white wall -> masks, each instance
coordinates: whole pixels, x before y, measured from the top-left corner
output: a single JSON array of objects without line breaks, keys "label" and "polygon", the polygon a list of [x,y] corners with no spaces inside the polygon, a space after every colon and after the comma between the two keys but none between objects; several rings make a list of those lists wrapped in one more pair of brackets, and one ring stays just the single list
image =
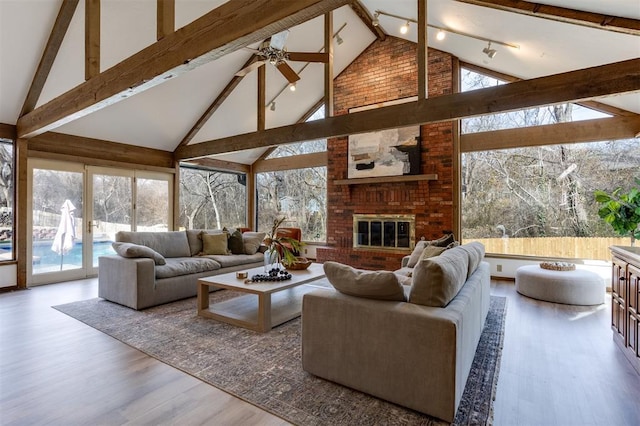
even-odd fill
[{"label": "white wall", "polygon": [[0,265],[0,288],[17,286],[17,264],[8,264],[6,265]]}]

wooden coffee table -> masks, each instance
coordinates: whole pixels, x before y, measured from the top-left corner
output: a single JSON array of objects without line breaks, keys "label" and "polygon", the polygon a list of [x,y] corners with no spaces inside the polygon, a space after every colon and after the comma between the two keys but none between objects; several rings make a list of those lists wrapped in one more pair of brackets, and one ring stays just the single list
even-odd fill
[{"label": "wooden coffee table", "polygon": [[[300,271],[290,271],[292,279],[286,281],[272,282],[245,283],[245,279],[236,278],[236,272],[227,273],[198,280],[197,302],[198,315],[261,332],[267,332],[273,327],[300,316],[303,295],[318,287],[308,284],[325,276],[322,264],[312,263],[308,269]],[[246,295],[210,305],[209,296],[209,287],[213,287],[247,293]],[[247,269],[249,279],[253,275],[264,273],[264,267]]]}]

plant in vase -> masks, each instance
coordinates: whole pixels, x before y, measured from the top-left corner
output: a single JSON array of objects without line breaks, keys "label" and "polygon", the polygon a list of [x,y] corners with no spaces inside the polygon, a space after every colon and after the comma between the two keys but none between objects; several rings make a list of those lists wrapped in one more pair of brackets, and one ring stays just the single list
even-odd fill
[{"label": "plant in vase", "polygon": [[282,217],[282,218],[274,220],[271,232],[267,234],[264,240],[264,244],[268,247],[265,253],[265,272],[269,273],[273,269],[280,269],[281,264],[287,265],[295,263],[297,259],[293,252],[299,252],[304,243],[296,239],[284,236],[278,236],[277,231],[280,226],[286,219],[286,217]]},{"label": "plant in vase", "polygon": [[598,212],[599,217],[611,225],[616,233],[621,236],[625,236],[629,235],[631,239],[631,246],[635,246],[635,240],[640,238],[640,179],[636,177],[635,182],[638,187],[632,187],[627,193],[621,193],[623,188],[619,187],[609,194],[601,190],[594,191],[595,201],[603,205]]}]

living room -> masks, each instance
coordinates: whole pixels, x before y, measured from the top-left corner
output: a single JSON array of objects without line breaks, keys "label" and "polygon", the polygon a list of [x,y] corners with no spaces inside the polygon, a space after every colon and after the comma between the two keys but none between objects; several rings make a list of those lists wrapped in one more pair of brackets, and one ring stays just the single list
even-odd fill
[{"label": "living room", "polygon": [[[129,140],[95,137],[91,139],[83,136],[47,133],[27,139],[14,137],[20,132],[20,125],[2,126],[3,137],[17,141],[15,150],[18,174],[16,179],[17,183],[29,181],[27,163],[36,160],[71,160],[88,165],[102,167],[124,167],[149,172],[165,172],[168,168],[176,178],[168,186],[176,202],[168,210],[175,230],[183,226],[180,200],[182,188],[176,158],[185,162],[193,156],[192,166],[205,166],[217,170],[239,172],[248,174],[247,194],[254,190],[251,182],[258,173],[296,167],[326,167],[326,239],[308,243],[308,255],[320,261],[341,260],[357,268],[396,270],[406,252],[356,250],[353,245],[353,213],[387,215],[412,214],[416,216],[414,235],[417,241],[421,235],[430,240],[438,237],[446,230],[454,230],[466,240],[464,232],[465,220],[458,212],[463,209],[461,171],[461,160],[466,153],[495,149],[495,140],[504,140],[499,132],[484,135],[485,142],[466,134],[458,135],[459,121],[426,120],[420,127],[422,149],[419,175],[437,176],[437,179],[402,182],[378,182],[371,184],[335,183],[347,179],[348,138],[340,127],[354,124],[345,117],[345,121],[330,121],[336,127],[321,129],[327,139],[327,154],[284,160],[288,165],[277,164],[263,157],[249,165],[230,160],[235,154],[223,154],[206,159],[200,157],[196,149],[208,149],[214,155],[219,149],[208,143],[176,146],[168,150],[154,149],[144,146],[125,145]],[[576,308],[560,308],[542,303],[529,303],[518,298],[512,282],[495,280],[492,284],[492,294],[508,296],[510,321],[507,325],[507,336],[518,334],[518,338],[507,342],[500,377],[507,383],[503,389],[524,386],[521,382],[538,376],[546,385],[536,389],[536,397],[526,392],[519,394],[522,399],[534,398],[534,406],[546,405],[549,395],[544,393],[548,383],[556,383],[559,388],[566,386],[580,387],[577,383],[555,370],[561,366],[552,367],[553,374],[539,372],[551,368],[545,364],[541,365],[540,360],[550,356],[567,356],[557,348],[570,345],[548,328],[539,328],[532,324],[539,321],[541,326],[567,330],[571,333],[584,333],[600,343],[607,338],[605,348],[592,349],[590,344],[580,339],[570,341],[577,348],[584,348],[580,352],[592,352],[590,360],[572,358],[573,362],[581,362],[584,369],[591,369],[591,363],[601,363],[603,358],[613,356],[615,366],[610,365],[593,368],[601,377],[597,383],[608,382],[610,376],[622,376],[629,395],[637,391],[637,376],[632,376],[633,369],[627,369],[620,357],[609,344],[611,340],[609,319],[610,303],[592,311]],[[491,71],[460,60],[457,56],[438,49],[429,48],[427,70],[416,61],[416,43],[402,38],[388,35],[383,41],[371,32],[371,40],[342,70],[333,80],[333,101],[330,109],[336,118],[361,113],[365,124],[357,130],[374,131],[377,124],[382,128],[389,126],[389,112],[379,116],[369,111],[348,111],[354,108],[419,96],[420,74],[428,75],[428,101],[442,96],[456,93],[460,70],[464,68],[486,73],[494,77],[510,78],[515,81],[514,77]],[[206,419],[222,410],[220,419],[231,418],[230,423],[244,423],[281,422],[262,410],[236,400],[230,404],[236,409],[225,406],[232,399],[228,395],[204,386],[183,373],[168,370],[159,362],[142,356],[125,346],[98,336],[95,330],[79,331],[81,326],[70,326],[72,320],[58,318],[59,312],[42,315],[53,323],[62,324],[71,334],[80,333],[69,342],[73,345],[83,345],[82,336],[99,345],[119,353],[116,357],[130,361],[137,359],[147,368],[163,372],[169,381],[175,381],[199,394],[195,399],[182,399],[190,405],[212,397],[215,401],[212,406],[205,409],[199,405],[195,410]],[[33,266],[25,260],[31,258],[29,248],[31,231],[27,223],[21,222],[19,213],[15,218],[16,236],[15,259],[11,264],[3,265],[2,269],[7,271],[7,287],[31,288],[32,291],[11,293],[12,304],[33,303],[40,312],[53,305],[97,296],[96,279],[36,287],[28,274]],[[636,137],[638,116],[626,114],[619,117],[606,118],[599,124],[583,123],[583,133],[576,133],[577,125],[562,132],[562,143],[626,139]],[[529,401],[519,404],[520,409],[511,411],[516,404],[506,394],[510,391],[497,392],[496,424],[510,424],[516,421],[523,423],[543,423],[542,418],[558,425],[580,418],[589,423],[589,417],[576,417],[576,411],[533,414]],[[529,259],[502,255],[491,259],[492,277],[499,278],[498,264],[508,271],[506,278],[513,278],[516,267],[528,263],[539,263],[542,256]],[[246,223],[242,224],[255,229],[264,229],[264,224],[272,220],[272,216],[260,215],[263,206],[252,197],[247,196],[245,217]],[[121,423],[128,419],[133,422],[153,422],[151,410],[141,416],[135,405],[149,403],[149,399],[133,397],[129,402],[121,402],[120,407],[129,405],[131,417],[124,416],[120,420],[114,419],[113,423]],[[254,135],[213,137],[204,139],[217,140],[215,146],[227,145],[241,149],[245,147],[243,139],[260,147],[259,131]],[[114,411],[106,409],[100,414],[93,408],[78,412],[75,422],[94,421],[111,422],[107,416],[113,415]],[[549,335],[549,344],[523,359],[520,347],[529,347],[531,335]],[[22,322],[29,324],[31,311],[19,312],[11,309],[12,336],[16,336]],[[308,138],[316,130],[303,126],[299,135],[283,131],[274,134],[285,142],[294,142],[298,138]],[[538,136],[531,131],[509,143],[519,146],[525,137],[532,146],[548,144],[548,136]],[[387,86],[376,84],[367,85],[366,68],[375,69],[375,65],[385,69],[375,77],[393,82]],[[17,187],[16,212],[29,210],[27,186]],[[394,113],[405,114],[410,118],[400,120],[399,125],[410,125],[413,118],[404,104],[389,105],[381,105],[380,110],[395,107]],[[598,407],[593,409],[593,422],[597,423],[607,417],[606,398],[601,398]],[[127,382],[143,379],[138,373],[117,375],[114,366],[110,366],[105,374],[120,377]],[[638,413],[632,408],[627,407],[627,411],[615,418],[621,423],[630,422]],[[79,364],[95,367],[97,371],[90,376],[100,381],[99,366],[80,355]],[[573,92],[561,95],[558,99],[579,101],[585,98],[574,94],[584,89],[583,85]],[[377,9],[392,10],[385,4],[381,6],[364,2],[372,19]],[[34,400],[44,403],[41,413],[54,411],[59,400],[55,398],[49,407],[38,397]],[[605,83],[603,75],[610,75],[611,71],[605,67],[600,73],[592,74],[595,82],[601,77],[603,86],[615,83]],[[122,390],[114,386],[99,398],[109,399]],[[163,398],[167,400],[186,397],[175,391],[169,391]],[[559,308],[564,321],[553,323],[545,318],[556,315]],[[288,107],[284,97],[276,102],[276,110]],[[189,418],[184,407],[174,420]],[[563,401],[579,410],[582,401]],[[383,24],[390,28],[389,16],[380,15]],[[304,90],[303,83],[306,78],[304,72],[297,91]],[[42,294],[35,299],[27,299],[27,293]],[[69,352],[60,348],[59,362]],[[567,328],[570,323],[580,323],[580,329]],[[591,406],[594,399],[587,391],[585,397]],[[525,94],[527,88],[524,84],[515,92]],[[595,327],[583,326],[584,322],[599,322]],[[67,382],[69,391],[79,382]],[[163,393],[164,385],[157,385],[156,392]],[[167,422],[167,411],[162,411],[162,420]],[[317,104],[313,97],[308,112]],[[23,383],[21,390],[29,389],[29,383]],[[532,366],[522,367],[521,362],[530,362]],[[499,148],[511,148],[508,143],[503,143]],[[339,34],[344,39],[348,33],[343,30]],[[518,264],[509,272],[511,262]],[[104,158],[104,151],[109,152],[109,158]],[[517,108],[523,108],[528,104],[524,102]],[[40,347],[29,337],[35,348]],[[626,80],[632,80],[637,73],[629,72],[634,75]],[[91,392],[96,392],[97,388],[90,386]],[[270,105],[265,97],[263,104]],[[619,65],[610,69],[620,70]],[[119,143],[106,141],[117,139]],[[65,418],[63,412],[58,419]],[[375,124],[377,116],[381,121]],[[25,416],[22,422],[29,422]],[[581,317],[584,321],[574,321]],[[19,354],[23,351],[14,348]],[[616,109],[609,106],[608,111]],[[606,120],[616,121],[608,124]],[[497,106],[506,110],[506,106]],[[60,282],[66,279],[55,279]]]}]

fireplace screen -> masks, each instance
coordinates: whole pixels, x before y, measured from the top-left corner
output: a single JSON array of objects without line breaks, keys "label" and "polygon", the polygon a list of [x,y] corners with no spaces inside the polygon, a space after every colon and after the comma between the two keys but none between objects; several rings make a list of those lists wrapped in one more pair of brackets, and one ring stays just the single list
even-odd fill
[{"label": "fireplace screen", "polygon": [[397,249],[413,249],[415,238],[415,216],[411,215],[354,215],[353,220],[353,225],[354,235],[353,242],[354,248]]}]

